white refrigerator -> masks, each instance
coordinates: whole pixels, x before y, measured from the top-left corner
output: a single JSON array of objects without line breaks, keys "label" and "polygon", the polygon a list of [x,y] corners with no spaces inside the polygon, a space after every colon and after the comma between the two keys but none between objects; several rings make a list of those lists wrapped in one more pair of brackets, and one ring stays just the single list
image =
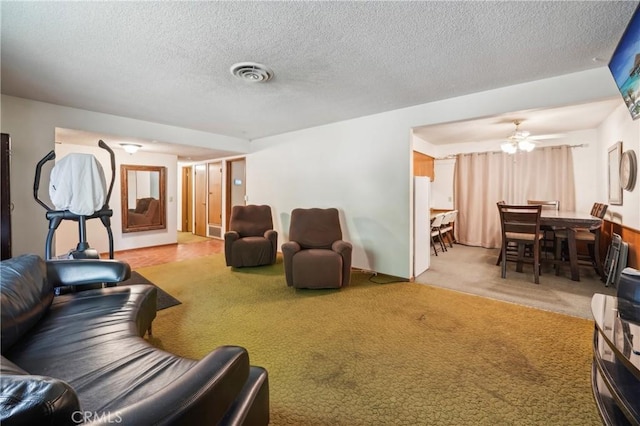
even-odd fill
[{"label": "white refrigerator", "polygon": [[428,269],[430,265],[430,233],[431,229],[430,222],[430,212],[431,182],[429,177],[414,177],[414,198],[413,202],[414,210],[414,232],[413,239],[414,247],[413,272],[412,276],[416,277]]}]

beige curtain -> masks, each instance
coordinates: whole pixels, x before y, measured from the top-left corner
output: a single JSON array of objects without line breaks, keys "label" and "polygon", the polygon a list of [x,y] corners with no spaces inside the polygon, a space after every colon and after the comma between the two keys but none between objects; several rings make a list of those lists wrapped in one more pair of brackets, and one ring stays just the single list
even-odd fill
[{"label": "beige curtain", "polygon": [[539,148],[529,153],[521,152],[512,155],[500,152],[461,154],[457,156],[454,177],[454,203],[459,212],[455,229],[457,241],[463,244],[491,248],[501,247],[500,224],[496,203],[502,200],[509,204],[526,204],[528,200],[559,200],[561,210],[575,211],[575,190],[572,154],[569,146]]}]

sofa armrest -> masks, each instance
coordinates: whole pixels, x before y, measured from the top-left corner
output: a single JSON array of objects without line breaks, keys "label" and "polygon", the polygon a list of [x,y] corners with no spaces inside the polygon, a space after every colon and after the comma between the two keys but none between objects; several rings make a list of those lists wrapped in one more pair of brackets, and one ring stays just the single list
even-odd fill
[{"label": "sofa armrest", "polygon": [[249,377],[239,396],[237,397],[232,406],[227,412],[224,419],[218,424],[228,426],[249,425],[253,426],[268,425],[270,417],[269,410],[269,395],[268,372],[261,367],[251,366]]},{"label": "sofa armrest", "polygon": [[[79,401],[75,392],[67,383],[50,377],[30,375],[4,375],[0,376],[0,421],[4,426],[17,425],[34,425],[38,424],[63,425],[76,425],[81,418]],[[74,420],[74,415],[78,417]]]},{"label": "sofa armrest", "polygon": [[343,268],[342,272],[343,276],[343,280],[342,285],[347,287],[350,283],[350,277],[352,258],[352,244],[348,242],[341,240],[336,240],[332,245],[332,250],[337,253],[342,257],[343,263]]},{"label": "sofa armrest", "polygon": [[622,318],[631,321],[640,323],[640,270],[628,267],[621,272],[619,281],[617,285],[618,311]]},{"label": "sofa armrest", "polygon": [[264,238],[270,240],[270,241],[274,241],[274,239],[277,243],[277,235],[278,235],[277,231],[273,230],[274,229],[270,229],[266,231],[265,231],[263,235]]},{"label": "sofa armrest", "polygon": [[264,232],[264,238],[268,240],[270,242],[272,251],[271,254],[271,263],[275,265],[277,254],[277,245],[278,235],[277,231],[273,230],[274,229],[270,229]]},{"label": "sofa armrest", "polygon": [[292,264],[294,255],[301,250],[300,244],[294,241],[290,241],[285,243],[281,246],[283,255],[286,282],[289,287],[293,286],[293,266]]},{"label": "sofa armrest", "polygon": [[232,258],[232,251],[233,243],[237,241],[240,237],[238,232],[234,231],[227,231],[224,235],[224,242],[226,266],[232,266],[231,262]]},{"label": "sofa armrest", "polygon": [[[222,346],[214,350],[198,362],[177,380],[161,391],[146,399],[118,410],[117,417],[121,419],[120,426],[151,424],[157,425],[164,424],[176,425],[219,424],[242,390],[249,376],[250,367],[248,353],[244,348],[233,346]],[[92,425],[108,424],[108,419],[97,419]]]},{"label": "sofa armrest", "polygon": [[344,257],[346,255],[350,257],[351,256],[352,248],[352,244],[343,240],[336,240],[332,245],[332,250]]},{"label": "sofa armrest", "polygon": [[67,286],[72,286],[103,283],[111,283],[115,284],[130,278],[131,272],[130,266],[124,262],[116,260],[80,259],[75,260],[53,260],[47,261],[47,279],[54,287]]}]

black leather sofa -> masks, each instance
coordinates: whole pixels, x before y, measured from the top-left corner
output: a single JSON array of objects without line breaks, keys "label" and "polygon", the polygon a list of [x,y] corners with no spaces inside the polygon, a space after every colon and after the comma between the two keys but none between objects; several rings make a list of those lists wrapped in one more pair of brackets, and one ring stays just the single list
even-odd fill
[{"label": "black leather sofa", "polygon": [[117,283],[129,277],[131,271],[126,263],[110,260],[76,260],[44,261],[36,255],[24,255],[0,262],[1,304],[0,424],[4,425],[57,425],[82,424],[156,425],[160,424],[183,425],[217,424],[226,425],[260,425],[269,423],[269,397],[267,372],[263,368],[250,366],[248,352],[242,347],[226,346],[217,348],[199,361],[183,358],[154,347],[143,338],[156,315],[156,287],[149,285],[116,286],[69,293],[54,297],[54,288],[67,285],[79,286],[97,283]]}]

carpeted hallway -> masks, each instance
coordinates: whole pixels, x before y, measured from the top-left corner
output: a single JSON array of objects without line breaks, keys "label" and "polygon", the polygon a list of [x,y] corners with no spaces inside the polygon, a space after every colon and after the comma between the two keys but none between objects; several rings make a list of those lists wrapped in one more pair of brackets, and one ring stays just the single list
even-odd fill
[{"label": "carpeted hallway", "polygon": [[[248,350],[253,364],[264,366],[269,371],[272,425],[418,425],[573,424],[578,425],[601,424],[591,393],[590,378],[592,321],[422,284],[399,282],[376,284],[365,273],[353,272],[351,286],[338,291],[305,291],[286,288],[281,260],[274,266],[233,270],[225,266],[222,253],[136,269],[141,274],[180,300],[183,304],[160,311],[154,323],[154,344],[171,352],[198,359],[215,347],[227,344],[245,346]],[[381,282],[393,281],[393,277],[376,276],[373,280]]]}]

